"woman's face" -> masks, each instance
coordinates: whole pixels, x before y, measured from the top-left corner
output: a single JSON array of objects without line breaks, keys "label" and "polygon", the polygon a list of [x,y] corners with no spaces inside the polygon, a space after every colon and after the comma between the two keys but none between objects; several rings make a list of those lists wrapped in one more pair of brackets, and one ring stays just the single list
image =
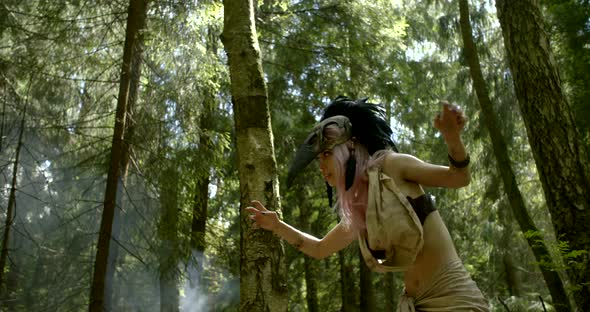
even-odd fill
[{"label": "woman's face", "polygon": [[320,170],[324,179],[330,186],[335,187],[336,183],[335,170],[335,160],[333,154],[331,150],[326,150],[318,155],[318,159],[320,163]]}]

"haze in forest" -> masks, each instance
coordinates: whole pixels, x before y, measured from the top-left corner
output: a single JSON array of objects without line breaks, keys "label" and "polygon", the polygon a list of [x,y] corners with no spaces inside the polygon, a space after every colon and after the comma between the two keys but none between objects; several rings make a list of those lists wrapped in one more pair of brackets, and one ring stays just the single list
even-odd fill
[{"label": "haze in forest", "polygon": [[[327,104],[339,94],[383,104],[399,150],[435,164],[448,165],[446,145],[431,122],[445,99],[460,106],[468,120],[462,136],[471,158],[471,184],[458,190],[427,189],[446,223],[463,264],[489,301],[491,311],[589,311],[590,233],[588,151],[590,140],[590,7],[588,1],[521,1],[534,15],[518,15],[509,1],[253,1],[252,13],[231,16],[255,25],[255,34],[245,42],[259,48],[258,63],[243,79],[259,74],[261,90],[245,107],[244,89],[233,78],[228,57],[230,37],[241,35],[227,31],[227,13],[242,10],[238,1],[27,1],[5,0],[0,5],[0,239],[0,311],[392,311],[403,288],[402,274],[379,274],[368,271],[355,244],[324,260],[311,259],[270,233],[252,230],[242,209],[253,192],[266,197],[284,221],[320,238],[338,222],[338,214],[329,206],[324,182],[314,162],[289,189],[285,184],[290,161]],[[244,161],[258,161],[247,175]],[[461,16],[460,5],[468,9],[469,20]],[[244,186],[264,185],[254,191]],[[528,41],[533,35],[541,44]]]}]

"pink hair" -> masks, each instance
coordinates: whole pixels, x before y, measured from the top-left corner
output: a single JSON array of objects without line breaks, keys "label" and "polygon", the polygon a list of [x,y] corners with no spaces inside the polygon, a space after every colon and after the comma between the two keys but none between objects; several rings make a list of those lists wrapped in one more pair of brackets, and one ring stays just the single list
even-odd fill
[{"label": "pink hair", "polygon": [[[334,172],[336,180],[337,200],[339,211],[345,225],[363,234],[366,228],[365,217],[368,201],[368,177],[367,172],[370,156],[365,146],[364,146],[353,139],[336,146],[332,149],[332,154],[334,158]],[[355,178],[352,185],[349,190],[345,191],[345,178],[346,164],[351,154],[351,149],[354,149],[354,156],[356,159],[356,165]],[[341,135],[340,130],[333,126],[327,126],[324,130],[324,134],[327,139],[332,139]]]}]

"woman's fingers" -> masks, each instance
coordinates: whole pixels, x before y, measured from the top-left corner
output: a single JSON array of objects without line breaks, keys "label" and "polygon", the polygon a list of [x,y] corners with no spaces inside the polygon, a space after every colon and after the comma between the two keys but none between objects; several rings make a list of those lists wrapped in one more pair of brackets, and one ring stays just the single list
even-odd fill
[{"label": "woman's fingers", "polygon": [[441,101],[439,102],[442,106],[441,110],[437,113],[434,119],[434,127],[443,133],[443,135],[453,133],[457,131],[461,131],[465,124],[465,118],[462,111],[460,107],[456,105],[448,103],[447,101]]},{"label": "woman's fingers", "polygon": [[258,200],[255,200],[251,201],[251,204],[255,206],[258,210],[264,211],[268,211],[262,203],[261,204]]},{"label": "woman's fingers", "polygon": [[452,122],[454,119],[458,123],[463,120],[463,115],[462,111],[457,105],[453,105],[446,102],[442,102],[443,104],[442,112],[438,113],[436,118],[437,118],[439,122]]},{"label": "woman's fingers", "polygon": [[248,214],[248,218],[252,221],[251,226],[252,229],[259,229],[260,227],[258,223],[257,216],[262,212],[257,209],[253,207],[246,207],[245,209],[248,213],[252,213],[249,215]]},{"label": "woman's fingers", "polygon": [[244,209],[249,213],[248,218],[253,221],[252,225],[251,225],[253,229],[268,228],[273,220],[271,219],[267,219],[269,215],[274,214],[274,212],[267,210],[258,200],[254,200],[250,203],[254,206],[249,206]]},{"label": "woman's fingers", "polygon": [[248,212],[254,214],[263,213],[268,211],[259,201],[255,200],[250,202],[254,206],[248,206],[244,209]]},{"label": "woman's fingers", "polygon": [[245,210],[250,213],[254,214],[258,212],[259,212],[259,210],[253,207],[246,207]]}]

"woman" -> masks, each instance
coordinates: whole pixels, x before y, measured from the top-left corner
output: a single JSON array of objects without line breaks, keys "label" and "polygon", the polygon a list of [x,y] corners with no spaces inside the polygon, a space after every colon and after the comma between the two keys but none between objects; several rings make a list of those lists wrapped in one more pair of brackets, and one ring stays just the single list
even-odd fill
[{"label": "woman", "polygon": [[[369,222],[369,214],[374,212],[369,204],[369,171],[377,167],[407,199],[415,213],[419,231],[415,232],[419,242],[414,254],[401,260],[391,261],[395,265],[405,261],[408,265],[403,266],[405,290],[400,301],[398,311],[488,311],[487,302],[462,265],[446,226],[421,186],[457,188],[468,185],[470,181],[469,158],[460,137],[465,121],[462,113],[457,107],[444,103],[441,111],[434,120],[434,126],[439,130],[447,145],[450,166],[439,166],[424,162],[410,155],[398,153],[391,139],[392,132],[384,118],[381,107],[362,100],[354,101],[344,97],[339,97],[326,108],[321,122],[317,125],[297,152],[289,174],[288,183],[292,182],[296,173],[304,167],[315,157],[319,160],[321,173],[329,186],[337,188],[338,208],[343,220],[321,239],[302,232],[280,220],[274,212],[268,210],[258,201],[253,201],[253,207],[246,208],[257,227],[271,231],[307,255],[319,259],[332,255],[358,239],[363,251],[370,250],[363,256],[371,269],[381,266],[384,255],[396,253],[388,250],[372,250],[370,246],[375,237],[371,237],[371,233],[383,233],[373,229],[374,223]],[[390,228],[398,228],[400,224],[390,224]]]}]

